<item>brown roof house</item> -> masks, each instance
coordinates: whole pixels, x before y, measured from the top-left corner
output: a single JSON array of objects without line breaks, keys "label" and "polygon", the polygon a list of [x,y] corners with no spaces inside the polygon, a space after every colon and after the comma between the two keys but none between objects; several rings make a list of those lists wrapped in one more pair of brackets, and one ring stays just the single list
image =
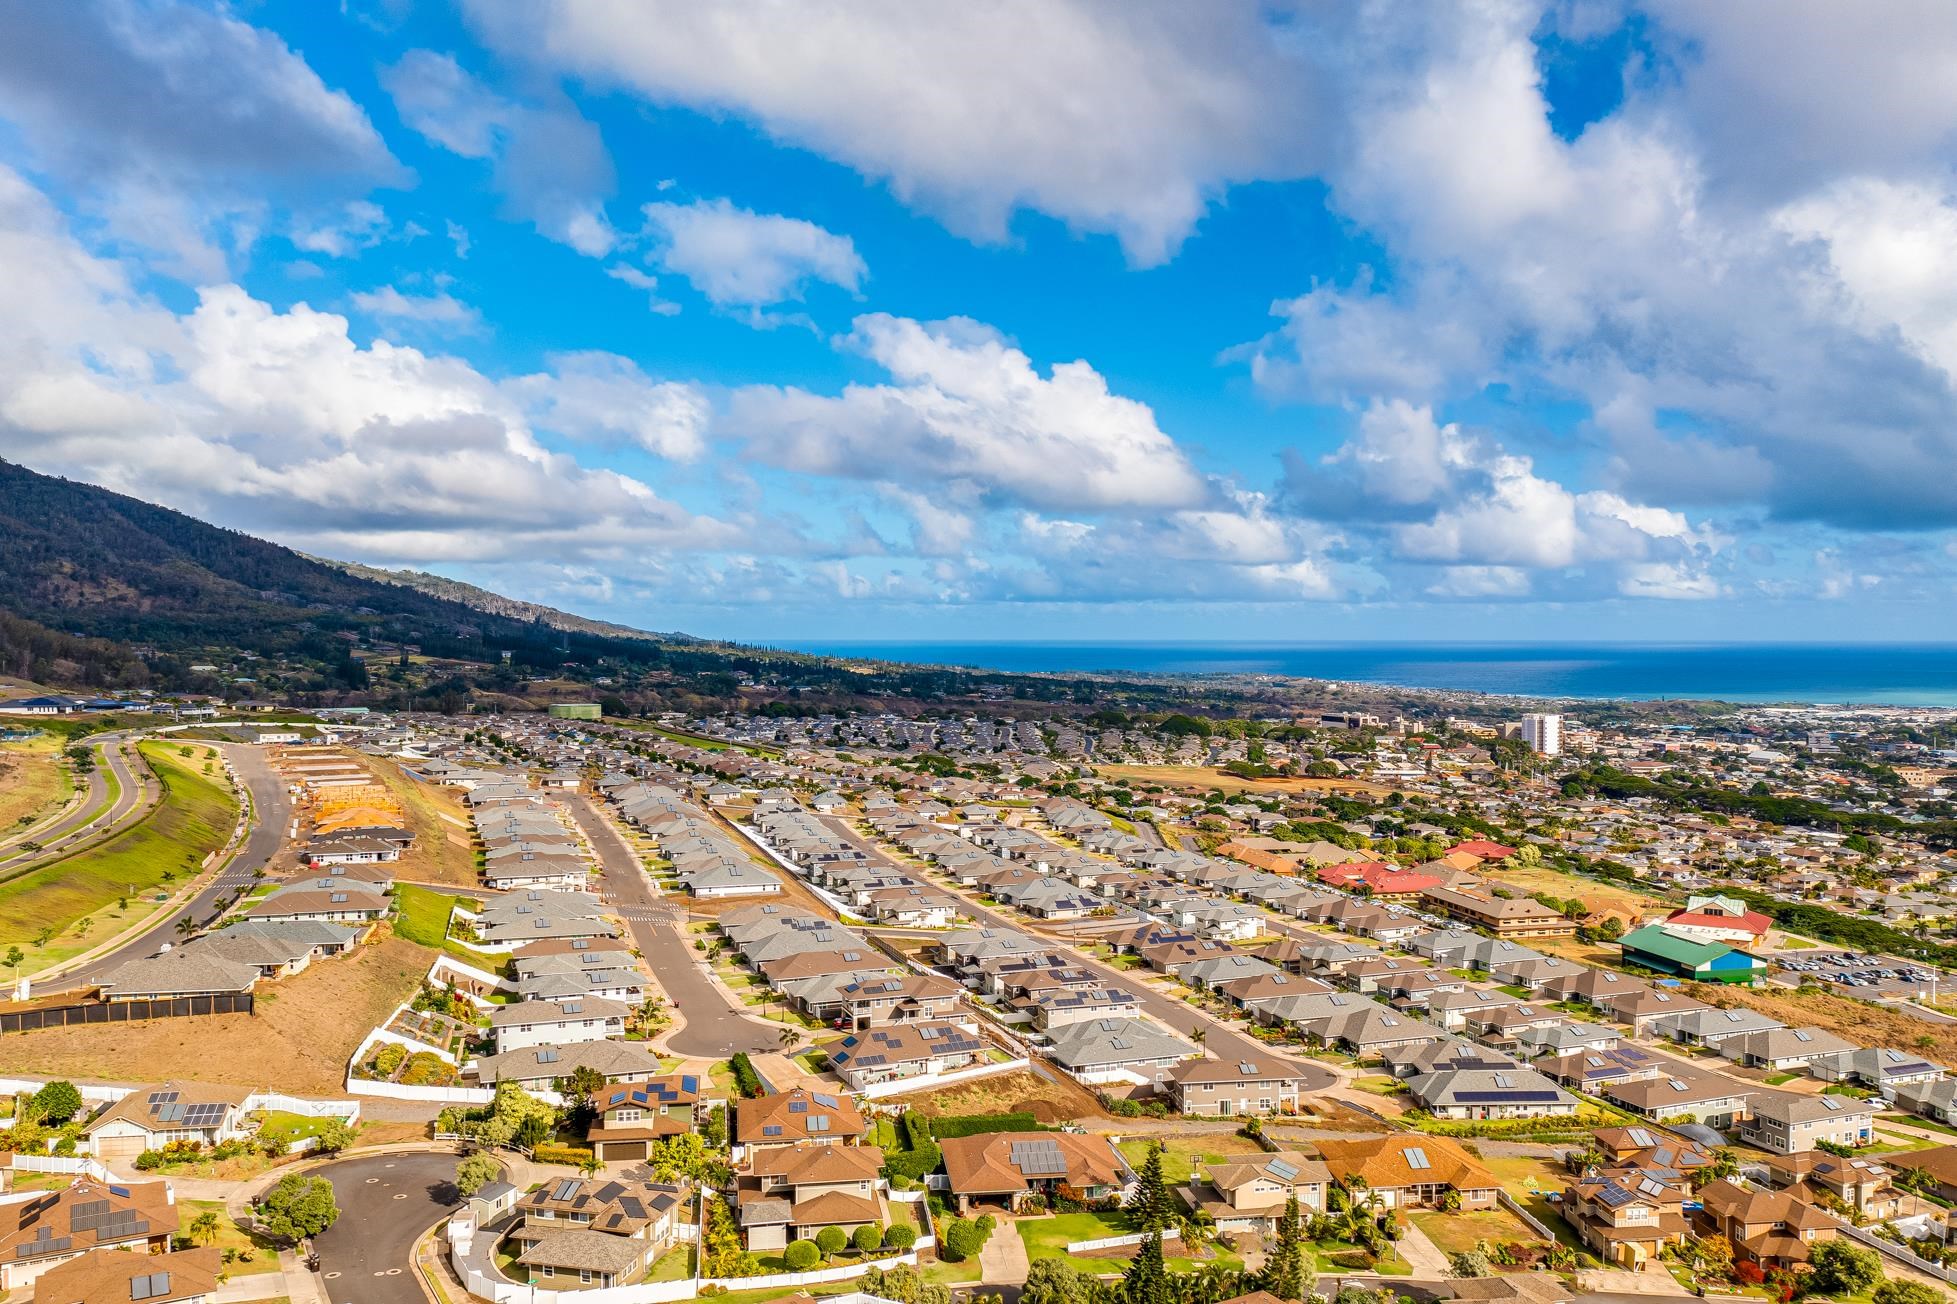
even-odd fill
[{"label": "brown roof house", "polygon": [[160,1181],[109,1185],[83,1176],[64,1188],[0,1206],[0,1290],[11,1292],[34,1283],[48,1270],[96,1250],[131,1250],[141,1254],[157,1254],[169,1249],[171,1235],[178,1230],[179,1218],[170,1184]]},{"label": "brown roof house", "polygon": [[639,1278],[674,1242],[690,1195],[683,1187],[602,1179],[558,1178],[548,1182],[521,1198],[515,1208],[520,1219],[504,1232],[520,1267],[532,1271],[541,1282],[599,1287],[625,1284]]},{"label": "brown roof house", "polygon": [[1107,1136],[1052,1132],[988,1133],[940,1140],[949,1186],[961,1215],[969,1211],[973,1200],[992,1201],[1014,1212],[1027,1194],[1049,1195],[1062,1189],[1082,1200],[1095,1200],[1124,1194],[1135,1180],[1134,1174]]},{"label": "brown roof house", "polygon": [[595,1094],[592,1102],[600,1117],[587,1131],[587,1139],[600,1161],[647,1159],[652,1141],[694,1130],[701,1085],[698,1076],[686,1074],[655,1077],[644,1082],[610,1087]]},{"label": "brown roof house", "polygon": [[805,1140],[834,1145],[857,1145],[867,1134],[870,1127],[853,1101],[849,1097],[799,1088],[737,1102],[735,1120],[735,1142],[750,1149],[792,1145]]},{"label": "brown roof house", "polygon": [[738,1219],[749,1250],[779,1250],[795,1239],[813,1239],[824,1227],[836,1226],[852,1233],[858,1226],[887,1224],[888,1212],[879,1175],[884,1152],[876,1146],[841,1146],[803,1142],[754,1151],[737,1182]]},{"label": "brown roof house", "polygon": [[1449,1190],[1459,1193],[1462,1209],[1488,1209],[1496,1204],[1498,1184],[1495,1178],[1456,1142],[1436,1136],[1406,1135],[1319,1142],[1319,1149],[1333,1179],[1347,1185],[1362,1181],[1366,1189],[1380,1196],[1384,1207],[1438,1207]]},{"label": "brown roof house", "polygon": [[1588,1172],[1566,1186],[1560,1211],[1582,1241],[1607,1262],[1633,1268],[1657,1256],[1668,1246],[1682,1244],[1690,1229],[1682,1208],[1690,1190],[1686,1176],[1668,1169],[1613,1168]]},{"label": "brown roof house", "polygon": [[1181,1192],[1188,1205],[1205,1209],[1220,1230],[1256,1232],[1272,1236],[1290,1198],[1295,1195],[1306,1215],[1325,1210],[1330,1171],[1324,1163],[1295,1152],[1279,1152],[1238,1156],[1206,1165],[1206,1176],[1193,1178]]},{"label": "brown roof house", "polygon": [[1184,1114],[1226,1116],[1296,1111],[1306,1079],[1299,1065],[1275,1055],[1263,1053],[1253,1059],[1228,1056],[1182,1060],[1169,1071],[1167,1085],[1176,1110]]},{"label": "brown roof house", "polygon": [[218,1248],[199,1248],[163,1254],[142,1254],[103,1250],[75,1257],[44,1271],[34,1285],[37,1304],[186,1304],[214,1304],[223,1262]]},{"label": "brown roof house", "polygon": [[1789,1268],[1808,1260],[1812,1243],[1835,1236],[1836,1221],[1788,1191],[1766,1191],[1741,1187],[1722,1179],[1702,1188],[1699,1221],[1733,1243],[1736,1259],[1770,1267]]}]

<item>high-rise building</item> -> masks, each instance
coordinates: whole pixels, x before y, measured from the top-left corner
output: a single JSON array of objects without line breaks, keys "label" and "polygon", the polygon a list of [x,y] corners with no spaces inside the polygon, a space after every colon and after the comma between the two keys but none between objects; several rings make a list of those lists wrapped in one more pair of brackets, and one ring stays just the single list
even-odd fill
[{"label": "high-rise building", "polygon": [[1561,751],[1562,718],[1558,713],[1527,713],[1522,718],[1522,739],[1535,753],[1545,756],[1558,756]]}]

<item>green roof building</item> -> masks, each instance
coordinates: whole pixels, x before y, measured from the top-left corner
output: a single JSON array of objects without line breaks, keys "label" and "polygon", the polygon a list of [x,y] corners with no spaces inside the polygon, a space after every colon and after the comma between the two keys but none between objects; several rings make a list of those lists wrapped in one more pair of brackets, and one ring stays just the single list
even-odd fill
[{"label": "green roof building", "polygon": [[1620,942],[1625,963],[1681,978],[1709,982],[1751,984],[1764,976],[1767,966],[1763,959],[1722,944],[1692,941],[1666,931],[1660,924],[1649,924],[1625,935]]}]

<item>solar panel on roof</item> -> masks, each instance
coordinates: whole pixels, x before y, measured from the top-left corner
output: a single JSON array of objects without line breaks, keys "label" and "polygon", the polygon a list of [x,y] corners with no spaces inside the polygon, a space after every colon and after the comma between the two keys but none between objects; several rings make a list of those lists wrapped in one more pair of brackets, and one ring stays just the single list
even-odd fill
[{"label": "solar panel on roof", "polygon": [[1431,1161],[1422,1147],[1409,1147],[1403,1153],[1409,1168],[1416,1170],[1425,1170],[1431,1168]]},{"label": "solar panel on roof", "polygon": [[1273,1160],[1267,1166],[1267,1172],[1273,1177],[1281,1181],[1289,1182],[1294,1180],[1299,1174],[1299,1169],[1288,1161],[1284,1160]]},{"label": "solar panel on roof", "polygon": [[550,1198],[560,1202],[569,1200],[577,1194],[581,1183],[576,1179],[562,1179],[555,1188]]}]

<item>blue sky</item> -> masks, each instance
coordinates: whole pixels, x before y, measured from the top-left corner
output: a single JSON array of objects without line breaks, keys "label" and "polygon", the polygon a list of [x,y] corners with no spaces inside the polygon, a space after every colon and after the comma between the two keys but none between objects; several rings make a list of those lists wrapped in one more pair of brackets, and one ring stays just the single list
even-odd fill
[{"label": "blue sky", "polygon": [[0,50],[0,278],[16,300],[0,326],[0,456],[130,492],[315,553],[441,572],[599,617],[741,639],[1944,639],[1955,635],[1957,192],[1957,12],[1892,5],[1707,6],[1681,0],[1385,5],[1003,3],[988,6],[564,0],[225,6],[95,0],[17,9]]}]

